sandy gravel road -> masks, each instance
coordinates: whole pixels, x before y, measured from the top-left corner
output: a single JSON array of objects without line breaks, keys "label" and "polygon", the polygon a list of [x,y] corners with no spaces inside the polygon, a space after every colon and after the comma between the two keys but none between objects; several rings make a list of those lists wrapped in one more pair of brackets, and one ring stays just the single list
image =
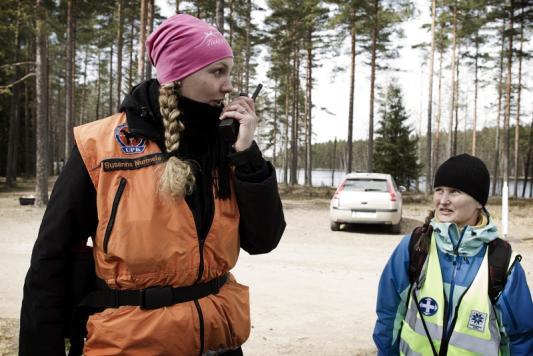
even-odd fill
[{"label": "sandy gravel road", "polygon": [[[377,227],[358,227],[349,231],[331,232],[329,228],[327,200],[284,200],[287,230],[278,248],[269,254],[260,256],[251,256],[242,251],[237,267],[233,271],[239,282],[250,286],[253,330],[250,338],[244,347],[246,355],[368,355],[376,353],[371,338],[375,317],[374,308],[379,276],[388,257],[402,236],[392,235],[385,229]],[[17,322],[22,294],[22,287],[32,248],[43,213],[42,209],[19,207],[16,194],[0,194],[0,281],[3,287],[0,291],[0,355],[13,354],[16,343],[13,327]],[[533,205],[515,207],[511,209],[512,222],[511,233],[514,248],[524,256],[523,264],[528,274],[528,283],[533,286],[533,216]],[[418,205],[405,205],[402,232],[408,232],[422,220],[427,207]],[[497,220],[499,216],[498,208],[490,208]]]}]

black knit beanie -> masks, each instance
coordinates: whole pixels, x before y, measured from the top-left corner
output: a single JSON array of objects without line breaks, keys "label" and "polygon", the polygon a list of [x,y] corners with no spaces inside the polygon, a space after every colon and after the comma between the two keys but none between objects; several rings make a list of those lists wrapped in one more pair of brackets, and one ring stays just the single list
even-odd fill
[{"label": "black knit beanie", "polygon": [[461,155],[453,156],[440,165],[436,172],[433,187],[444,186],[461,190],[471,196],[483,206],[487,203],[490,185],[490,176],[487,168],[481,159],[467,154],[459,154]]}]

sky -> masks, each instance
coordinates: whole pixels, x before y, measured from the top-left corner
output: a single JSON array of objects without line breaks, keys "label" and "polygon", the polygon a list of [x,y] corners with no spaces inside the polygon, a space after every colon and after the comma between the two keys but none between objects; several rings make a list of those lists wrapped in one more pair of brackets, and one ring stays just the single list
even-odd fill
[{"label": "sky", "polygon": [[[421,25],[430,23],[430,0],[414,0],[416,11],[415,15],[402,25],[405,37],[398,42],[402,47],[399,57],[389,63],[399,70],[394,72],[386,71],[377,71],[377,83],[385,87],[393,78],[401,85],[409,118],[408,123],[415,132],[425,133],[427,129],[428,72],[429,64],[424,62],[422,50],[410,48],[418,43],[430,43],[431,39],[430,31],[423,29]],[[350,45],[347,39],[339,56],[323,61],[321,67],[314,69],[315,84],[312,94],[314,107],[313,116],[313,142],[324,142],[336,138],[346,140],[347,135],[349,100],[349,69],[350,65],[349,52]],[[354,139],[365,139],[368,135],[370,88],[370,67],[364,63],[363,57],[359,56],[356,60],[354,116]],[[473,99],[474,95],[472,71],[463,66],[460,75],[463,83],[467,83],[460,96],[463,107],[460,113],[460,129],[464,128],[465,122],[462,117],[467,117],[466,125],[470,129],[474,110]],[[496,118],[496,111],[488,107],[496,101],[496,92],[493,85],[480,90],[478,106],[478,127],[494,125]],[[441,127],[448,127],[449,115],[448,117],[450,69],[443,69],[443,108]],[[267,92],[273,84],[266,76],[268,64],[265,58],[267,54],[263,48],[260,57],[256,81],[264,84]],[[163,16],[167,17],[174,14],[174,1],[156,0]],[[526,121],[530,122],[533,103],[524,99],[531,96],[522,92],[522,106]],[[266,14],[262,12],[254,12],[252,21],[261,25]],[[436,111],[437,95],[437,78],[435,74],[433,92],[434,112]],[[378,105],[374,105],[375,130],[379,120]],[[531,82],[531,72],[524,75],[523,82]],[[334,67],[346,68],[344,72],[333,74]],[[438,59],[436,54],[434,64],[436,74],[438,70]],[[445,55],[445,66],[448,65],[450,55]],[[266,8],[263,0],[255,2]],[[527,68],[523,64],[523,71]],[[518,70],[514,66],[513,71]]]}]

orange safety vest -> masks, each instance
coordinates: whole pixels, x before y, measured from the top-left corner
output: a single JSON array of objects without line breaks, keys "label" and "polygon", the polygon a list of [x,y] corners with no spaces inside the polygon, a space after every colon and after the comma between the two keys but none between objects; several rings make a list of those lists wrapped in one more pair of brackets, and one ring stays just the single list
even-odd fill
[{"label": "orange safety vest", "polygon": [[[153,286],[186,286],[208,281],[226,274],[236,263],[239,253],[239,212],[234,191],[229,200],[214,199],[214,215],[212,224],[202,247],[198,237],[192,212],[183,198],[178,200],[158,194],[158,175],[165,159],[156,143],[143,138],[128,138],[123,134],[127,127],[125,112],[78,127],[74,129],[76,143],[97,193],[98,226],[94,238],[94,257],[97,276],[106,282],[110,288],[122,290],[138,290]],[[145,311],[136,306],[125,306],[107,309],[90,317],[87,323],[88,334],[84,350],[84,355],[195,355],[232,349],[244,343],[250,332],[249,299],[248,286],[239,285],[231,275],[219,292],[197,300]]]}]

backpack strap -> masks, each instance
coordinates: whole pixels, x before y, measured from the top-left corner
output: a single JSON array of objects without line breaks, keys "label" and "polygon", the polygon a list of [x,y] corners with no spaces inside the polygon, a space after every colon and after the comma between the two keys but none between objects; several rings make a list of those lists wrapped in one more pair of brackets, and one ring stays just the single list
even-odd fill
[{"label": "backpack strap", "polygon": [[[414,229],[411,235],[409,243],[409,281],[411,285],[417,280],[420,275],[422,269],[428,254],[429,248],[429,243],[433,230],[431,224],[426,226],[419,226]],[[427,239],[426,243],[421,243],[423,238]]]},{"label": "backpack strap", "polygon": [[[489,296],[493,304],[495,304],[505,285],[507,278],[512,252],[511,245],[506,241],[498,238],[488,243],[488,254],[489,276]],[[519,256],[516,260],[520,260]]]}]

